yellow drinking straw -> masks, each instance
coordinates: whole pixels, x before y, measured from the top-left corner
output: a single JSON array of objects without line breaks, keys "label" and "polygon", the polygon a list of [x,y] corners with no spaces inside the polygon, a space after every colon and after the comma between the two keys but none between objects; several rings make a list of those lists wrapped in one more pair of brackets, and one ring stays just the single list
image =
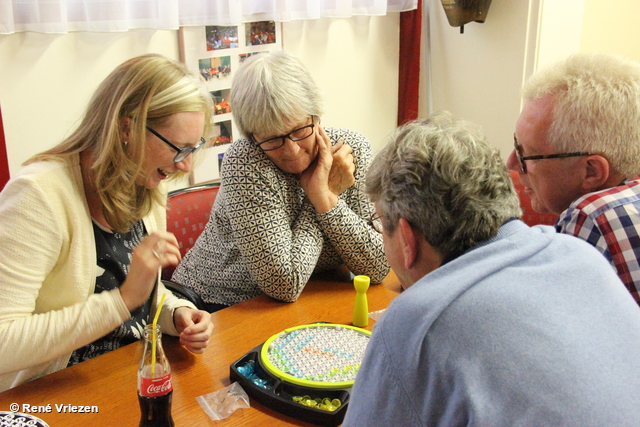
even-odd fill
[{"label": "yellow drinking straw", "polygon": [[156,353],[156,347],[157,335],[156,328],[157,322],[167,293],[163,293],[160,300],[152,325],[152,349],[151,378],[155,378]]}]

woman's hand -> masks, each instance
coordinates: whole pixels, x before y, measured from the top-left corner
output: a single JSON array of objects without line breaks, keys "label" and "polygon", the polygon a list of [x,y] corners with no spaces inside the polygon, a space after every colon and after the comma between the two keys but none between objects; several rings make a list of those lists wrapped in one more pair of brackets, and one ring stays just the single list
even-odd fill
[{"label": "woman's hand", "polygon": [[318,213],[325,213],[334,207],[338,201],[338,195],[347,188],[352,185],[355,180],[353,176],[354,166],[350,147],[340,142],[335,147],[331,147],[331,141],[323,128],[319,124],[315,134],[318,153],[315,160],[300,176],[300,182],[310,202]]},{"label": "woman's hand", "polygon": [[353,159],[352,148],[348,145],[344,144],[341,139],[336,145],[332,147],[333,156],[333,160],[329,176],[329,188],[335,195],[339,195],[355,183],[355,178],[354,174],[355,170],[355,165]]},{"label": "woman's hand", "polygon": [[134,249],[131,262],[127,276],[124,282],[119,289],[122,297],[129,311],[133,311],[147,301],[157,281],[158,269],[170,266],[175,266],[181,261],[181,257],[177,240],[173,234],[168,232],[154,232],[148,236]]},{"label": "woman's hand", "polygon": [[208,344],[213,328],[211,321],[211,316],[208,312],[200,310],[195,310],[188,307],[179,307],[174,310],[174,323],[176,328],[180,335],[180,341],[191,353],[203,353]]}]

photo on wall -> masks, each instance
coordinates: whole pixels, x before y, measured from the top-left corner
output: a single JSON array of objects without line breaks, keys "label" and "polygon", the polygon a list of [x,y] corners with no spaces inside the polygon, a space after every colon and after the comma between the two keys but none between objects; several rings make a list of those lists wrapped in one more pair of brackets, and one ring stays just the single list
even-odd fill
[{"label": "photo on wall", "polygon": [[209,141],[212,147],[218,146],[231,143],[233,140],[231,120],[225,120],[214,124],[214,134],[213,138]]},{"label": "photo on wall", "polygon": [[220,160],[234,139],[240,135],[235,123],[229,100],[229,96],[234,74],[241,65],[242,61],[252,55],[282,50],[282,24],[271,21],[250,22],[234,26],[199,26],[179,27],[178,36],[180,59],[190,69],[201,76],[212,98],[215,110],[212,121],[215,129],[210,138],[201,160],[194,168],[189,178],[190,185],[214,181],[220,179]]},{"label": "photo on wall", "polygon": [[251,52],[239,54],[239,62],[241,63],[246,59],[252,56],[253,55],[257,55],[261,53],[267,53],[270,51],[264,51],[260,52]]},{"label": "photo on wall", "polygon": [[245,40],[246,46],[252,46],[276,43],[276,26],[274,21],[262,21],[258,22],[245,23]]},{"label": "photo on wall", "polygon": [[214,79],[221,79],[229,77],[231,73],[231,56],[222,56],[220,57],[216,57],[200,59],[198,61],[198,67],[200,73],[207,82]]},{"label": "photo on wall", "polygon": [[210,51],[214,50],[235,48],[239,47],[238,34],[238,26],[206,26],[205,29],[207,50]]},{"label": "photo on wall", "polygon": [[224,89],[210,92],[214,103],[214,109],[215,115],[231,113],[231,108],[229,103],[230,89]]}]

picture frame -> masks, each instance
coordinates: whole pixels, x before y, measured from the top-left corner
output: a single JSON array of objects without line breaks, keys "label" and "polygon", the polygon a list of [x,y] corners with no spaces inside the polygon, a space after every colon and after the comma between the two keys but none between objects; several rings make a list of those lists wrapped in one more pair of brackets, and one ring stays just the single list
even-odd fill
[{"label": "picture frame", "polygon": [[229,104],[229,96],[233,75],[243,60],[250,56],[266,52],[282,50],[282,25],[273,21],[250,22],[235,26],[200,26],[180,27],[178,32],[180,59],[191,70],[201,76],[212,96],[215,111],[212,117],[214,133],[200,155],[201,159],[190,175],[190,185],[219,180],[223,156],[229,146],[240,134],[234,122],[232,108]]}]

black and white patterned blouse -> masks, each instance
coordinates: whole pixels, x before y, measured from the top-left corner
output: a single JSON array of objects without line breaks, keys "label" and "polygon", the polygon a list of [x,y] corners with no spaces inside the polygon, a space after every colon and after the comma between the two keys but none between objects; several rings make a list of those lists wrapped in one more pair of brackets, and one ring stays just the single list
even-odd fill
[{"label": "black and white patterned blouse", "polygon": [[338,204],[325,214],[317,214],[310,203],[305,201],[305,192],[293,175],[283,172],[257,147],[245,138],[237,139],[227,151],[224,157],[221,176],[221,187],[212,210],[210,220],[194,246],[187,254],[171,278],[191,288],[200,294],[205,302],[232,305],[265,293],[276,299],[289,302],[296,301],[312,273],[337,268],[345,264],[355,275],[368,275],[373,283],[378,283],[388,274],[389,268],[383,249],[382,236],[366,223],[375,209],[364,192],[364,178],[371,161],[371,147],[363,135],[344,129],[324,128],[334,146],[339,139],[352,147],[355,166],[355,184],[340,195]]}]

